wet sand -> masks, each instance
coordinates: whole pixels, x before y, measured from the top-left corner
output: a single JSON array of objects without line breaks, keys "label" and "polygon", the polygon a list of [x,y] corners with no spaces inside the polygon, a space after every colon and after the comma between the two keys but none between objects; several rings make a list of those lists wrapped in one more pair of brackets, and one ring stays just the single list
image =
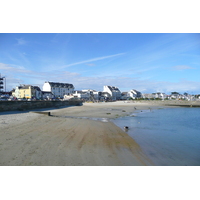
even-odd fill
[{"label": "wet sand", "polygon": [[133,166],[154,165],[143,153],[139,145],[125,132],[108,120],[100,121],[102,120],[92,120],[86,118],[113,118],[121,116],[129,115],[134,112],[140,110],[149,109],[150,104],[119,102],[115,102],[111,103],[86,103],[82,106],[75,106],[58,109],[49,110],[52,116],[43,115],[30,112],[23,113],[13,112],[0,113],[0,166],[27,166],[31,165],[36,166]]}]

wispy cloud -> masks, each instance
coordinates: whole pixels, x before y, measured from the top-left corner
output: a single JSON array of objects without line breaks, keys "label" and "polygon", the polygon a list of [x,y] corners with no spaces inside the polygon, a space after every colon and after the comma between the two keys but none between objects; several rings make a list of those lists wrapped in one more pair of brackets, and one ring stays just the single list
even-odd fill
[{"label": "wispy cloud", "polygon": [[44,81],[49,81],[66,82],[66,77],[68,77],[70,83],[74,83],[77,78],[79,75],[78,73],[74,73],[65,71],[42,72],[40,72],[33,70],[29,70],[22,66],[16,65],[7,64],[3,63],[0,63],[0,68],[1,76],[5,76],[7,77],[6,82],[7,80],[7,88],[11,90],[11,89],[16,87],[18,85],[23,83],[25,84],[29,84],[38,85],[42,88]]},{"label": "wispy cloud", "polygon": [[0,69],[5,71],[7,73],[11,72],[12,73],[32,73],[32,71],[28,70],[21,66],[13,65],[6,64],[2,63],[0,63]]},{"label": "wispy cloud", "polygon": [[91,66],[95,66],[95,64],[93,63],[87,63],[84,65]]},{"label": "wispy cloud", "polygon": [[27,41],[23,40],[25,39],[19,38],[21,39],[16,39],[18,43],[16,44],[19,45],[23,45],[27,44]]},{"label": "wispy cloud", "polygon": [[124,53],[120,53],[118,54],[117,54],[106,56],[94,58],[91,59],[78,62],[67,65],[62,66],[62,68],[64,68],[72,66],[81,64],[88,63],[92,62],[106,59],[115,57],[120,56],[126,54]]},{"label": "wispy cloud", "polygon": [[185,65],[180,65],[172,67],[173,70],[177,70],[180,71],[189,69],[193,69],[195,68]]},{"label": "wispy cloud", "polygon": [[73,73],[65,71],[46,72],[40,73],[35,71],[27,70],[23,66],[12,65],[0,63],[0,67],[1,75],[6,75],[7,79],[7,85],[9,89],[15,88],[19,83],[38,85],[42,88],[44,81],[49,81],[66,82],[66,76],[67,78],[67,82],[72,83],[76,89],[86,89],[90,88],[102,91],[104,85],[113,85],[118,87],[122,91],[127,91],[131,89],[136,89],[144,93],[155,92],[155,91],[169,93],[173,91],[183,92],[188,91],[198,91],[200,87],[200,83],[198,82],[183,80],[173,83],[166,81],[158,81],[142,77],[129,77],[125,75],[122,77],[121,75],[99,76],[91,77],[83,76],[78,73]]}]

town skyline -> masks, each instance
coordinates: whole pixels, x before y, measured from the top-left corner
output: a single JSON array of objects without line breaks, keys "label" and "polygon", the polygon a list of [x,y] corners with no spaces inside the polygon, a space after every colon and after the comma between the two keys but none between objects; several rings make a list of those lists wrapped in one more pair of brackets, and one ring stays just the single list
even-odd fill
[{"label": "town skyline", "polygon": [[150,93],[157,92],[170,93],[176,91],[182,93],[200,93],[200,84],[198,75],[200,71],[199,65],[200,61],[200,34],[191,33],[187,34],[181,33],[177,34],[149,33],[119,33],[103,34],[91,33],[87,34],[79,33],[65,33],[61,34],[43,33],[34,33],[14,34],[0,33],[0,68],[2,76],[6,76],[6,80],[7,90],[12,90],[16,85],[24,84],[37,85],[41,88],[45,81],[72,83],[77,90],[87,89],[102,90],[103,85],[109,85],[118,87],[123,91],[127,91],[131,89],[135,89],[144,93]]}]

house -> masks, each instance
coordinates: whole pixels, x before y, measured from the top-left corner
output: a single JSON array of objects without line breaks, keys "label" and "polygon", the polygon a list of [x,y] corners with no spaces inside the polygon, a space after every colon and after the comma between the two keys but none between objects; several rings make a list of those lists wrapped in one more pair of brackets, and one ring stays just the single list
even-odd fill
[{"label": "house", "polygon": [[99,100],[100,99],[100,95],[101,93],[94,90],[89,89],[87,90],[81,90],[77,91],[79,90],[75,91],[76,92],[72,95],[76,98],[82,99],[86,100],[89,100],[94,102]]},{"label": "house", "polygon": [[74,93],[74,88],[73,84],[66,83],[50,82],[45,82],[43,86],[43,91],[48,92],[52,92],[52,94],[53,94],[55,98],[59,98],[57,97],[63,98],[65,94],[66,95],[69,95]]},{"label": "house", "polygon": [[90,92],[86,91],[83,91],[79,90],[81,91],[74,91],[76,92],[72,95],[76,98],[82,99],[89,100],[90,96]]},{"label": "house", "polygon": [[40,99],[42,98],[42,94],[41,90],[38,86],[26,85],[19,85],[21,86],[17,86],[15,90],[16,91],[12,93],[13,96],[17,98],[25,98],[29,99],[33,98]]},{"label": "house", "polygon": [[122,92],[121,95],[121,100],[127,100],[129,97],[128,92]]},{"label": "house", "polygon": [[121,98],[121,92],[117,87],[113,86],[104,86],[103,88],[103,92],[105,92],[109,93],[113,101],[114,100],[120,100]]},{"label": "house", "polygon": [[128,97],[134,99],[138,98],[142,98],[142,93],[134,89],[133,89],[129,91],[127,95]]},{"label": "house", "polygon": [[157,98],[160,99],[164,99],[168,96],[164,93],[159,92],[155,93],[152,93],[152,98],[156,98],[157,100]]},{"label": "house", "polygon": [[33,86],[33,87],[35,91],[35,98],[38,99],[42,99],[43,97],[42,91],[41,91],[40,87],[36,86]]},{"label": "house", "polygon": [[43,99],[48,99],[49,100],[53,98],[54,98],[54,96],[52,92],[50,92],[42,91],[42,95]]},{"label": "house", "polygon": [[112,100],[112,96],[107,92],[101,92],[101,95],[100,100],[107,100],[105,101],[109,100]]},{"label": "house", "polygon": [[94,100],[99,101],[101,97],[101,92],[95,91],[96,90],[92,91],[92,93]]},{"label": "house", "polygon": [[87,89],[89,90],[83,90],[81,91],[89,93],[89,99],[92,101],[96,101],[100,100],[101,92],[99,92],[95,90]]}]

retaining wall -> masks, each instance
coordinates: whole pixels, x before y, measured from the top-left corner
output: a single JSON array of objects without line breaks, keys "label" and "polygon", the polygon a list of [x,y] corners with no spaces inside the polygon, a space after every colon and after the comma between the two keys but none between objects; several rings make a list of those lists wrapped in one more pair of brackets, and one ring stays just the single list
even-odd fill
[{"label": "retaining wall", "polygon": [[17,110],[20,111],[36,109],[43,108],[57,108],[67,106],[78,106],[82,105],[82,101],[78,100],[77,100],[69,101],[0,101],[0,112],[3,111],[13,111]]}]

